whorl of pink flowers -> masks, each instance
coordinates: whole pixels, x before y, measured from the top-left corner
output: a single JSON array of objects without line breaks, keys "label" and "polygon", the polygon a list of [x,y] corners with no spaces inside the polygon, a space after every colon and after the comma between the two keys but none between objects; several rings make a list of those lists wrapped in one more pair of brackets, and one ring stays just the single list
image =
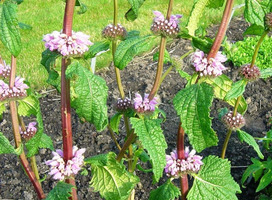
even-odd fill
[{"label": "whorl of pink flowers", "polygon": [[153,11],[155,18],[153,19],[153,23],[151,26],[151,31],[155,34],[160,34],[164,36],[167,36],[174,37],[178,34],[179,30],[179,25],[178,27],[179,19],[182,18],[182,15],[176,14],[178,15],[171,15],[169,20],[165,19],[162,13],[158,11]]},{"label": "whorl of pink flowers", "polygon": [[9,75],[10,77],[11,67],[5,63],[5,61],[2,62],[4,63],[0,63],[0,76],[4,77],[5,78],[9,77]]},{"label": "whorl of pink flowers", "polygon": [[176,178],[183,174],[196,173],[200,170],[201,165],[203,165],[202,158],[202,156],[196,155],[195,156],[196,152],[195,150],[189,151],[189,147],[186,147],[185,150],[185,159],[180,160],[178,158],[176,150],[175,150],[169,154],[171,155],[166,155],[166,162],[165,173],[169,176]]},{"label": "whorl of pink flowers", "polygon": [[56,152],[52,152],[53,156],[52,160],[49,160],[44,163],[49,166],[50,166],[50,170],[49,175],[51,175],[53,179],[58,180],[63,180],[67,177],[71,176],[72,175],[76,175],[80,170],[84,163],[84,157],[83,155],[86,150],[85,148],[79,149],[75,146],[73,148],[73,156],[72,160],[68,160],[66,164],[65,163],[63,157],[63,151],[59,149],[56,150]]},{"label": "whorl of pink flowers", "polygon": [[196,51],[193,56],[192,62],[193,60],[193,66],[194,66],[196,71],[199,72],[200,72],[200,76],[211,76],[215,77],[223,74],[221,72],[227,69],[222,63],[226,61],[227,60],[226,56],[221,53],[220,51],[216,54],[215,58],[211,58],[208,62],[207,58],[207,54],[206,56],[203,51]]},{"label": "whorl of pink flowers", "polygon": [[144,94],[144,98],[143,100],[142,96],[138,93],[135,94],[134,103],[134,109],[139,113],[147,112],[151,112],[155,110],[155,106],[158,104],[157,99],[155,96],[151,101],[149,101],[148,96],[149,96],[148,94]]},{"label": "whorl of pink flowers", "polygon": [[58,51],[61,55],[66,56],[80,56],[87,51],[88,51],[89,47],[87,47],[93,44],[89,39],[91,37],[81,32],[72,32],[72,36],[68,36],[65,34],[57,31],[53,31],[52,33],[44,35],[43,40],[45,43],[45,47],[49,49],[51,51]]},{"label": "whorl of pink flowers", "polygon": [[20,126],[20,134],[21,134],[23,138],[28,139],[32,138],[36,133],[37,132],[37,128],[35,127],[37,123],[35,122],[30,122],[26,128],[26,131],[22,131]]},{"label": "whorl of pink flowers", "polygon": [[4,82],[5,81],[0,80],[0,101],[3,101],[10,98],[16,98],[25,97],[27,94],[26,89],[30,88],[23,82],[24,80],[24,78],[16,77],[14,87],[10,88],[9,85]]}]

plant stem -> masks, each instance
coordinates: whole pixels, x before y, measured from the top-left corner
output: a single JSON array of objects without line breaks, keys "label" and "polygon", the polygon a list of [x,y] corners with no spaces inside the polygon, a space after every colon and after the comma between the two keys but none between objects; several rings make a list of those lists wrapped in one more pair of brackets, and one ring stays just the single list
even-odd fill
[{"label": "plant stem", "polygon": [[110,126],[111,125],[108,125],[108,129],[112,138],[114,141],[118,149],[121,150],[121,148],[115,136],[113,131]]},{"label": "plant stem", "polygon": [[259,49],[265,37],[269,32],[269,28],[268,30],[265,30],[258,42],[255,48],[254,55],[253,53],[252,61],[250,66],[252,69],[254,65],[258,54]]},{"label": "plant stem", "polygon": [[227,0],[227,1],[224,12],[219,29],[213,44],[211,49],[207,57],[208,60],[215,57],[218,51],[219,50],[224,37],[228,26],[232,11],[233,3],[234,5],[234,0]]},{"label": "plant stem", "polygon": [[236,101],[235,104],[234,110],[233,113],[234,118],[237,114],[237,112],[239,105],[239,104],[241,100],[242,96],[239,96]]},{"label": "plant stem", "polygon": [[227,135],[224,142],[221,154],[221,158],[224,159],[225,157],[226,150],[228,145],[229,140],[232,133],[232,130],[230,129],[228,129]]},{"label": "plant stem", "polygon": [[[178,159],[183,160],[181,159],[185,159],[184,142],[185,134],[184,130],[181,125],[181,123],[180,122],[177,137],[177,151]],[[182,198],[182,200],[186,200],[186,197],[189,189],[188,184],[188,175],[186,174],[180,178],[180,183]]]},{"label": "plant stem", "polygon": [[131,133],[127,139],[124,145],[118,155],[116,159],[119,163],[124,156],[125,152],[132,143],[136,137],[136,134],[132,133]]},{"label": "plant stem", "polygon": [[[44,199],[45,197],[41,186],[39,182],[36,178],[34,173],[30,167],[29,163],[23,150],[22,152],[19,156],[21,163],[30,180],[34,187],[39,199]],[[13,131],[16,148],[20,148],[22,143],[19,128],[19,124],[17,108],[16,101],[10,101],[10,108],[12,124]],[[14,87],[15,76],[16,72],[16,59],[13,55],[12,57],[11,62],[11,70],[9,86],[10,88]]]},{"label": "plant stem", "polygon": [[118,1],[116,0],[114,0],[114,20],[113,21],[115,27],[117,24],[118,9]]},{"label": "plant stem", "polygon": [[[67,68],[70,63],[70,60],[63,58],[62,57],[61,72],[61,107],[62,127],[63,149],[63,155],[65,163],[69,160],[71,160],[73,156],[72,148],[73,144],[72,134],[71,117],[70,93],[70,80],[66,79],[65,72]],[[72,28],[73,18],[75,3],[76,0],[66,0],[66,4],[63,23],[63,33],[69,36],[73,35],[72,34]],[[76,187],[72,188],[72,194],[71,199],[76,200],[77,200],[77,198]],[[75,180],[73,176],[72,177],[65,180],[68,183],[74,186],[76,186],[75,182]]]}]

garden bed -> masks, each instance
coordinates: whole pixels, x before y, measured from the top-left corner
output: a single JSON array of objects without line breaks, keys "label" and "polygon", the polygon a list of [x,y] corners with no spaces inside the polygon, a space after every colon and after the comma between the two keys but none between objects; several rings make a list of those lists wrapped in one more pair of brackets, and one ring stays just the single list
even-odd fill
[{"label": "garden bed", "polygon": [[[246,123],[244,130],[256,137],[263,137],[269,129],[268,118],[272,109],[271,80],[261,80],[248,84],[244,97],[249,104],[248,109],[245,115]],[[1,166],[0,181],[0,199],[37,199],[36,195],[30,182],[24,173],[19,162],[16,155],[1,155],[0,166]],[[154,49],[152,52],[136,58],[121,73],[122,81],[128,97],[130,92],[133,99],[135,92],[145,93],[150,91],[154,80],[157,63],[153,61],[153,54],[158,49]],[[162,84],[160,91],[158,93],[161,102],[159,108],[165,111],[167,119],[163,124],[164,133],[168,145],[167,154],[176,147],[176,135],[179,123],[179,118],[174,109],[171,101],[177,92],[185,86],[186,82],[173,70]],[[93,126],[88,123],[81,123],[79,118],[73,112],[72,123],[74,142],[79,148],[88,148],[84,156],[87,157],[111,151],[118,152],[107,130],[98,133]],[[62,148],[61,114],[60,111],[60,97],[55,90],[49,90],[41,93],[43,96],[40,100],[43,118],[45,133],[52,137],[55,149]],[[231,137],[227,151],[225,156],[230,160],[232,167],[232,175],[239,184],[243,173],[247,166],[251,164],[250,157],[257,157],[256,153],[252,148],[245,144],[242,145],[234,131]],[[215,99],[211,109],[211,117],[213,117],[212,126],[217,133],[219,140],[219,145],[215,147],[209,148],[199,154],[205,156],[212,154],[219,156],[221,152],[222,146],[227,130],[218,118],[217,110],[224,107],[230,108],[227,104]],[[109,116],[113,115],[114,104],[119,96],[115,79],[115,75],[112,67],[98,72],[107,82],[109,89],[108,103],[109,107]],[[152,184],[151,173],[147,174],[139,171],[135,171],[140,177],[141,183],[137,185],[135,199],[142,200],[147,200],[151,190],[156,188],[158,184]],[[88,187],[90,177],[77,175],[77,179],[78,195],[79,199],[101,199],[100,195]],[[231,24],[227,32],[228,40],[233,41],[241,40],[243,31],[246,29],[247,25],[242,18],[236,18]],[[192,48],[189,41],[181,40],[175,40],[166,47],[171,55],[176,55],[181,56]],[[39,154],[36,157],[41,177],[44,177],[50,169],[43,163],[52,157],[49,150],[41,149]],[[11,142],[13,138],[9,114],[5,112],[1,126],[1,130]],[[255,198],[255,194],[256,184],[252,181],[245,190],[241,187],[243,193],[237,196],[241,200],[249,200]],[[238,79],[239,69],[228,64],[228,70],[226,73],[234,80]],[[48,177],[42,184],[45,192],[48,193],[53,187],[56,182]],[[185,69],[190,74],[189,57],[184,62]],[[125,133],[121,132],[118,136],[119,143],[123,144],[123,140]],[[209,30],[211,36],[219,27],[215,26]],[[160,184],[165,182],[167,176],[164,176],[159,183]],[[152,166],[144,166],[149,169]],[[188,146],[188,139],[186,143]]]}]

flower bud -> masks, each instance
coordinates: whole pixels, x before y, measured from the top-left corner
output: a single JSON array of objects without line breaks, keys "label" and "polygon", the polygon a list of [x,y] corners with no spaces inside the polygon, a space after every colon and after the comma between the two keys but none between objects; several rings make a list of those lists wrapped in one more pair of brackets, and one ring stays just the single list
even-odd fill
[{"label": "flower bud", "polygon": [[118,24],[115,26],[112,24],[110,24],[106,26],[102,32],[102,36],[105,38],[109,39],[110,40],[118,40],[118,39],[122,40],[126,37],[127,33],[126,29],[122,26],[123,25]]},{"label": "flower bud", "polygon": [[242,65],[241,72],[241,76],[250,81],[254,81],[258,79],[261,75],[260,71],[258,67],[254,65],[251,69],[250,64],[248,64],[243,66]]},{"label": "flower bud", "polygon": [[27,126],[25,131],[22,130],[20,126],[20,133],[23,138],[27,140],[31,139],[36,133],[37,132],[37,128],[35,127],[37,123],[35,122],[31,122],[31,124],[30,122],[28,126]]},{"label": "flower bud", "polygon": [[222,121],[224,122],[227,127],[228,128],[234,130],[239,129],[245,125],[245,120],[243,116],[239,113],[236,114],[236,116],[233,116],[233,111],[229,111],[226,115],[222,117]]},{"label": "flower bud", "polygon": [[265,19],[264,22],[265,20],[265,25],[268,29],[272,30],[272,13],[268,13],[265,15]]},{"label": "flower bud", "polygon": [[127,97],[124,99],[119,98],[117,101],[116,106],[117,111],[122,112],[124,112],[133,107],[131,99],[130,99]]}]

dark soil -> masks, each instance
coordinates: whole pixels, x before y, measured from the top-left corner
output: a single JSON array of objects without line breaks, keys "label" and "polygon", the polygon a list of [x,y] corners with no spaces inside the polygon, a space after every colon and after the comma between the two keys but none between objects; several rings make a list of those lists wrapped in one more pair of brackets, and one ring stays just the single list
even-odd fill
[{"label": "dark soil", "polygon": [[[262,137],[269,129],[267,117],[271,115],[272,106],[271,97],[271,84],[270,80],[260,80],[253,83],[249,83],[246,89],[245,97],[249,105],[248,110],[245,116],[247,124],[244,128],[245,131],[257,137]],[[15,155],[1,155],[0,166],[1,166],[0,181],[0,199],[37,199],[36,195],[30,182],[27,178],[22,169],[18,159]],[[167,115],[167,119],[163,125],[164,132],[168,146],[167,153],[176,148],[176,134],[178,127],[179,119],[174,110],[171,101],[177,92],[185,87],[186,82],[180,78],[178,74],[173,70],[169,75],[166,81],[164,81],[158,94],[161,100],[160,108],[165,111]],[[152,62],[152,56],[156,49],[150,53],[138,58],[134,59],[125,70],[121,72],[125,90],[128,96],[138,91],[139,93],[149,92],[154,80],[156,68],[156,62]],[[118,152],[107,130],[98,133],[93,126],[88,123],[81,124],[77,116],[73,113],[72,124],[73,130],[74,144],[81,148],[87,148],[85,155],[87,157],[111,151]],[[43,92],[43,96],[40,100],[44,123],[45,133],[52,137],[55,149],[62,148],[60,105],[60,97],[55,90]],[[232,175],[239,184],[243,173],[247,166],[251,164],[250,158],[257,156],[253,149],[247,145],[241,143],[234,132],[230,140],[226,155],[229,159],[232,165]],[[212,107],[213,127],[217,133],[219,138],[219,145],[216,147],[209,148],[199,154],[206,156],[211,154],[219,156],[226,133],[226,129],[218,118],[217,110],[224,107],[230,108],[228,105],[218,100],[214,100]],[[166,181],[165,175],[158,184],[152,185],[151,174],[146,174],[137,170],[136,172],[140,177],[141,183],[137,185],[136,192],[136,200],[144,200],[148,199],[150,191]],[[108,106],[109,104],[109,116],[113,116],[113,107],[114,103],[119,96],[114,74],[111,68],[98,72],[107,82],[109,89]],[[76,179],[77,180],[78,194],[79,199],[101,199],[99,193],[95,193],[88,185],[91,177],[78,175]],[[243,31],[247,26],[243,19],[236,18],[231,24],[227,34],[230,41],[234,41],[241,40]],[[182,55],[191,49],[190,41],[180,40],[174,40],[167,48],[171,55]],[[41,177],[44,177],[50,169],[43,163],[47,160],[52,158],[50,150],[41,149],[40,154],[36,157]],[[242,188],[243,193],[238,195],[239,200],[251,200],[255,199],[257,195],[255,194],[256,184],[252,181],[245,190]],[[14,142],[11,129],[9,113],[5,113],[1,125],[1,131],[7,136],[10,141]],[[45,192],[48,193],[54,186],[57,183],[48,177],[42,184]],[[233,80],[237,80],[238,73],[238,69],[229,64],[229,69],[227,73]],[[219,26],[216,26],[210,29],[209,34],[213,36]],[[186,70],[190,73],[189,60],[186,58],[185,63]],[[121,133],[118,137],[120,144],[123,144],[124,133]]]}]

